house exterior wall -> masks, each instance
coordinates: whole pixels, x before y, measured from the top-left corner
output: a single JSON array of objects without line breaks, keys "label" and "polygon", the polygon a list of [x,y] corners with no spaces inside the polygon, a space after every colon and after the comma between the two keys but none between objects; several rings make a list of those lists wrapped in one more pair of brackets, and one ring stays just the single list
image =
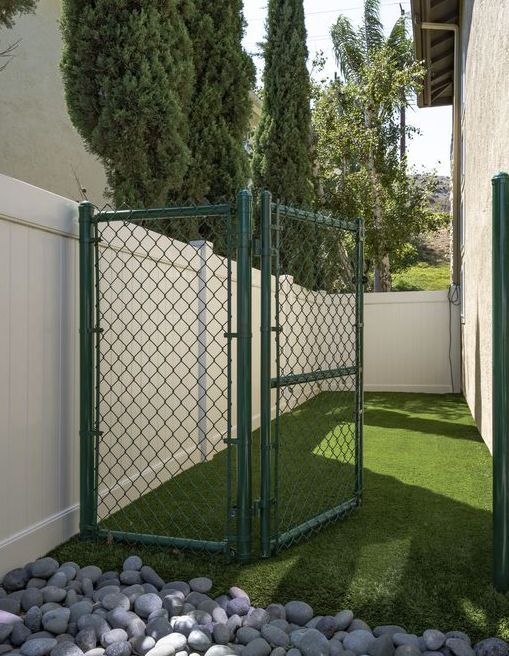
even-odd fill
[{"label": "house exterior wall", "polygon": [[509,38],[509,0],[464,0],[461,25],[462,73],[462,127],[461,198],[462,212],[460,234],[460,244],[462,255],[462,354],[464,394],[483,438],[490,449],[492,444],[491,409],[492,285],[491,258],[491,177],[501,170],[509,170]]},{"label": "house exterior wall", "polygon": [[106,182],[103,167],[97,159],[86,151],[81,138],[73,127],[67,113],[63,84],[59,67],[62,43],[58,23],[60,14],[61,0],[39,0],[35,13],[18,17],[14,29],[1,31],[2,45],[20,41],[13,58],[0,74],[0,173],[14,177],[68,198],[80,198],[78,179],[87,192],[88,198],[97,205],[103,205]]}]

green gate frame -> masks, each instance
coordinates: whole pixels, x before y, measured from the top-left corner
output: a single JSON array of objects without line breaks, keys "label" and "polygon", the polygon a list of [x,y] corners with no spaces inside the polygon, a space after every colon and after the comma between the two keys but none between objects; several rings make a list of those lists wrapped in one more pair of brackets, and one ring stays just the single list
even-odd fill
[{"label": "green gate frame", "polygon": [[[252,340],[252,258],[255,247],[253,239],[253,200],[249,190],[242,190],[237,199],[237,318],[236,333],[232,332],[231,319],[232,248],[228,248],[228,326],[225,335],[228,341],[228,392],[227,442],[228,456],[225,537],[222,542],[107,530],[98,526],[98,446],[101,433],[100,398],[100,309],[96,292],[99,284],[98,259],[99,223],[116,221],[134,222],[217,216],[225,219],[231,234],[233,215],[230,205],[218,205],[95,212],[94,206],[87,201],[79,204],[80,350],[80,534],[83,539],[111,538],[121,542],[151,544],[169,547],[235,555],[240,562],[248,562],[253,555],[253,516],[260,517],[260,549],[262,557],[267,557],[299,535],[340,517],[360,503],[362,487],[363,398],[363,224],[361,220],[350,222],[274,204],[270,192],[263,192],[260,201],[260,247],[262,291],[261,298],[261,354],[260,365],[261,387],[261,479],[260,500],[253,504],[252,479],[252,402],[251,398],[252,358],[251,350]],[[281,534],[272,517],[274,507],[279,502],[273,487],[277,476],[277,451],[274,447],[271,423],[271,389],[279,389],[288,382],[281,378],[279,371],[276,379],[271,379],[271,336],[274,331],[279,340],[278,326],[272,326],[271,307],[272,258],[278,254],[279,244],[272,245],[272,214],[275,210],[277,219],[282,211],[300,221],[330,224],[355,235],[355,366],[344,371],[337,370],[314,372],[321,380],[346,374],[355,376],[355,492],[353,498],[311,519],[303,525]],[[232,436],[231,398],[232,392],[231,357],[233,338],[237,338],[237,436]],[[236,454],[236,496],[233,490],[232,470],[233,448]],[[278,417],[274,428],[277,442]]]}]

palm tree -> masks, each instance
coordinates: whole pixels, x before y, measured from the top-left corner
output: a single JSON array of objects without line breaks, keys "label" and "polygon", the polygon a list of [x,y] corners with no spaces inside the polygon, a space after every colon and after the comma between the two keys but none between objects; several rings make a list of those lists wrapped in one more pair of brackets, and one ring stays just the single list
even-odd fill
[{"label": "palm tree", "polygon": [[[397,66],[401,68],[413,62],[411,42],[408,38],[404,14],[397,20],[388,37],[385,36],[380,16],[380,0],[365,0],[362,25],[356,30],[349,19],[341,15],[331,29],[334,51],[343,83],[353,83],[363,87],[366,81],[366,74],[376,54],[385,48],[388,55]],[[371,144],[365,163],[370,178],[373,191],[373,218],[374,230],[379,236],[379,254],[374,269],[374,291],[388,291],[391,287],[389,253],[382,240],[383,216],[382,190],[378,163],[380,159]],[[399,112],[399,158],[404,161],[406,154],[406,122],[405,111],[409,101],[407,92],[403,92],[397,105],[372,100],[363,104],[364,124],[369,133],[391,118]]]}]

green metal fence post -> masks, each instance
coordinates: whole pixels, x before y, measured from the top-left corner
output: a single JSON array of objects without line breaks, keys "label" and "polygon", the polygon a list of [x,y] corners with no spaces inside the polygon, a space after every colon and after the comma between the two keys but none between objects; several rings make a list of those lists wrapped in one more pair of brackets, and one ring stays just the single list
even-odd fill
[{"label": "green metal fence post", "polygon": [[272,261],[271,242],[271,210],[272,196],[268,190],[261,193],[261,326],[260,387],[261,419],[260,430],[261,458],[260,462],[261,472],[261,486],[260,497],[261,519],[260,523],[261,539],[261,557],[269,557],[271,552],[271,513],[272,509],[271,488],[271,373],[271,265]]},{"label": "green metal fence post", "polygon": [[94,324],[92,223],[94,210],[92,204],[88,202],[82,202],[79,206],[79,267],[80,289],[80,533],[82,538],[89,538],[95,535],[97,526],[97,519],[95,493],[95,459],[93,405],[93,375],[94,346],[92,337]]},{"label": "green metal fence post", "polygon": [[509,174],[500,173],[492,178],[493,244],[492,266],[493,270],[492,326],[493,334],[492,356],[493,360],[492,422],[493,432],[493,553],[494,562],[493,571],[495,588],[501,592],[507,592],[509,588]]},{"label": "green metal fence post", "polygon": [[364,422],[363,413],[364,398],[363,385],[363,357],[364,313],[363,309],[364,299],[364,227],[363,220],[359,218],[356,239],[356,260],[355,283],[356,305],[356,385],[355,393],[356,395],[356,460],[356,479],[355,492],[358,502],[360,502],[363,486],[363,426]]},{"label": "green metal fence post", "polygon": [[251,316],[251,277],[252,255],[252,196],[248,190],[242,190],[238,197],[238,238],[237,261],[237,487],[237,545],[238,557],[241,562],[249,562],[251,555],[252,504],[251,455],[251,341],[252,337]]}]

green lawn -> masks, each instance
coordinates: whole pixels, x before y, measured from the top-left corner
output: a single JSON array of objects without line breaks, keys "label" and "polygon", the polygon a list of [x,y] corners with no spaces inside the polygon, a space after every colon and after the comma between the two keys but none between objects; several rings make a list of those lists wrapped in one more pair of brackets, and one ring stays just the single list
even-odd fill
[{"label": "green lawn", "polygon": [[[235,583],[246,588],[255,604],[265,605],[275,600],[285,602],[296,597],[308,600],[319,614],[333,613],[346,606],[371,624],[400,623],[411,631],[421,632],[428,627],[464,629],[475,639],[497,634],[509,639],[509,599],[493,591],[491,584],[491,459],[474,426],[464,401],[458,396],[384,394],[366,394],[365,435],[365,489],[363,505],[343,522],[332,525],[311,539],[267,561],[256,561],[247,566],[227,565],[219,559],[146,548],[135,549],[118,545],[98,545],[71,540],[54,551],[53,555],[62,560],[72,559],[81,564],[97,563],[105,569],[119,569],[123,558],[135,550],[166,579],[187,578],[200,574],[209,575],[215,581],[214,593],[221,593]],[[301,415],[302,436],[296,447],[296,465],[290,476],[299,483],[305,484],[304,462],[315,462],[314,479],[318,484],[317,473],[334,466],[330,451],[318,452],[316,439],[306,444],[305,435],[312,409],[308,407]],[[340,463],[337,467],[338,475],[345,465]],[[204,504],[203,513],[206,518],[208,510]]]},{"label": "green lawn", "polygon": [[450,264],[446,263],[432,264],[424,262],[420,262],[401,272],[393,274],[393,282],[392,287],[393,291],[422,291],[444,290],[448,288],[450,284]]}]

